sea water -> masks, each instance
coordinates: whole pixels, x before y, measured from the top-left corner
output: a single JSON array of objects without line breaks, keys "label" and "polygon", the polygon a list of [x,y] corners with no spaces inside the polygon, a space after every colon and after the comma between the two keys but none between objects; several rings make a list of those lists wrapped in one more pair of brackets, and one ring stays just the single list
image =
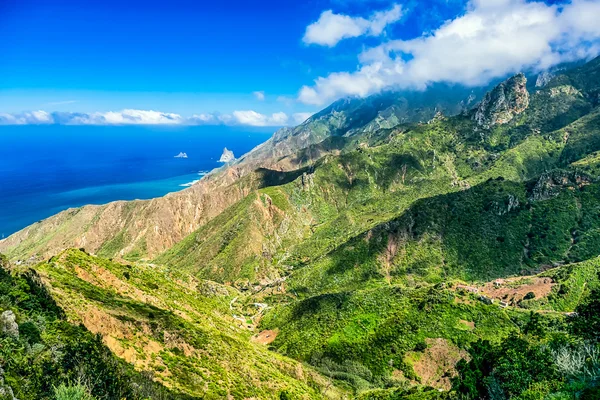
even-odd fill
[{"label": "sea water", "polygon": [[[5,237],[31,224],[68,208],[91,204],[102,204],[117,200],[149,199],[184,189],[200,179],[206,172],[222,165],[218,161],[225,146],[239,156],[268,139],[276,128],[261,128],[209,126],[173,127],[28,125],[24,126],[0,126],[0,238]],[[188,158],[175,158],[181,152],[187,153]]]}]

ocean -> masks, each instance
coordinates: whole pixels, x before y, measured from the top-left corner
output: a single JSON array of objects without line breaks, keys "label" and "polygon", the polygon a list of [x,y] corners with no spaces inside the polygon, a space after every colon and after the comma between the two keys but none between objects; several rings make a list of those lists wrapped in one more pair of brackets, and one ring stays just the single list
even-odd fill
[{"label": "ocean", "polygon": [[[225,146],[238,157],[269,138],[276,128],[260,128],[213,126],[196,126],[184,127],[27,125],[23,126],[0,126],[0,238],[5,237],[31,224],[68,208],[91,204],[102,204],[117,200],[149,199],[184,189],[199,179],[207,172],[221,165],[218,161]],[[174,158],[181,152],[187,153],[188,158]]]}]

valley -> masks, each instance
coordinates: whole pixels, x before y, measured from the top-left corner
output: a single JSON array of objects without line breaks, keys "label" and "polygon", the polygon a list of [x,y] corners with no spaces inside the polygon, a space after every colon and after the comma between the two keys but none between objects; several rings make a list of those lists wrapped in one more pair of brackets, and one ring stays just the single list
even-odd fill
[{"label": "valley", "polygon": [[[0,287],[0,306],[14,311],[20,332],[38,332],[27,337],[3,335],[3,376],[0,389],[21,400],[38,398],[46,389],[23,381],[41,382],[42,369],[52,370],[57,378],[84,379],[96,398],[313,399],[594,399],[599,395],[600,363],[595,309],[600,301],[600,57],[563,71],[536,88],[535,79],[518,73],[485,92],[438,87],[417,94],[387,93],[338,101],[295,128],[283,128],[263,145],[215,170],[186,190],[151,200],[113,203],[67,210],[0,240],[5,285]],[[81,336],[93,344],[95,353],[74,348],[71,365],[52,351]],[[124,396],[93,380],[98,359],[110,365],[111,377]],[[565,357],[584,360],[567,369]],[[10,361],[12,351],[24,359]]]}]

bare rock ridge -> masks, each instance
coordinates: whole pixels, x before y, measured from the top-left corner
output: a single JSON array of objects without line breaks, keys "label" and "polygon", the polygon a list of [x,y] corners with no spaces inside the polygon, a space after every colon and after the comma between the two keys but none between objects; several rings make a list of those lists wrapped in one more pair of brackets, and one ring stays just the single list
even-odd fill
[{"label": "bare rock ridge", "polygon": [[82,247],[91,252],[109,257],[154,256],[169,248],[235,202],[246,196],[253,188],[251,181],[246,188],[226,185],[232,180],[228,170],[216,176],[212,174],[197,184],[185,190],[156,199],[140,201],[118,201],[99,206],[90,205],[75,209],[69,209],[38,223],[32,225],[14,234],[0,242],[0,251],[12,258],[28,259],[31,255],[43,259],[54,255],[66,248],[75,247]]},{"label": "bare rock ridge", "polygon": [[[106,257],[120,257],[130,259],[153,258],[162,253],[211,220],[227,208],[260,187],[262,177],[256,170],[293,171],[312,163],[330,151],[326,147],[311,150],[311,146],[321,143],[327,138],[346,136],[354,132],[368,132],[384,127],[391,127],[403,122],[429,121],[437,111],[458,114],[464,106],[464,99],[473,100],[472,90],[455,92],[444,88],[438,88],[430,93],[386,93],[363,99],[358,98],[341,100],[313,116],[299,126],[278,130],[271,138],[236,160],[231,150],[225,149],[221,158],[225,165],[211,172],[190,188],[158,198],[144,201],[114,202],[99,206],[88,206],[67,210],[24,229],[1,241],[0,251],[13,259],[48,258],[67,248],[84,247],[87,251]],[[513,103],[523,106],[520,100],[514,101],[509,93],[505,93],[507,109],[514,109]],[[303,149],[308,149],[302,157],[297,156]]]},{"label": "bare rock ridge", "polygon": [[522,113],[529,106],[529,93],[526,88],[527,80],[524,74],[520,73],[494,87],[492,91],[488,92],[478,106],[472,118],[480,128],[488,129],[496,125],[508,123],[517,115]]}]

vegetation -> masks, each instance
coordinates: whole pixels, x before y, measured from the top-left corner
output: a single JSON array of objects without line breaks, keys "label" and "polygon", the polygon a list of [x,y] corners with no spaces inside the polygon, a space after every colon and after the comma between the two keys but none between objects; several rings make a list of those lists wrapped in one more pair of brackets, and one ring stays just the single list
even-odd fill
[{"label": "vegetation", "polygon": [[[100,336],[92,333],[82,326],[68,322],[64,313],[42,284],[39,275],[31,269],[22,273],[12,273],[8,270],[9,264],[6,258],[0,254],[0,307],[2,311],[0,341],[0,364],[1,368],[0,391],[6,398],[23,400],[52,399],[86,399],[96,398],[119,399],[123,398],[140,399],[150,398],[163,399],[183,399],[188,397],[172,392],[153,382],[150,376],[134,371],[133,367],[117,358],[103,343]],[[71,382],[81,382],[80,385],[71,385]]]},{"label": "vegetation", "polygon": [[589,312],[600,307],[600,291],[594,290],[584,304],[577,308],[577,316],[562,325],[549,324],[538,314],[531,314],[528,322],[518,334],[514,334],[496,345],[486,341],[479,341],[470,348],[471,360],[458,362],[459,375],[454,381],[454,389],[468,398],[477,398],[556,399],[596,399],[600,393],[600,350],[597,333],[597,314]]},{"label": "vegetation", "polygon": [[[39,264],[4,271],[0,306],[16,315],[2,314],[3,345],[0,349],[5,393],[10,386],[16,398],[167,398],[186,395],[197,398],[331,398],[445,400],[471,399],[516,400],[597,399],[600,385],[600,115],[598,109],[600,58],[560,75],[522,100],[527,109],[500,110],[513,119],[491,124],[493,111],[464,110],[455,116],[431,115],[432,108],[405,110],[393,94],[336,103],[299,127],[278,132],[269,142],[208,181],[213,194],[197,189],[202,211],[220,210],[197,225],[198,229],[149,262],[150,241],[135,241],[133,231],[120,230],[96,247],[98,257],[81,250],[66,250]],[[38,252],[78,220],[62,214],[60,228],[34,243],[40,229],[9,250],[14,258]],[[410,100],[431,105],[431,100],[417,97]]]}]

